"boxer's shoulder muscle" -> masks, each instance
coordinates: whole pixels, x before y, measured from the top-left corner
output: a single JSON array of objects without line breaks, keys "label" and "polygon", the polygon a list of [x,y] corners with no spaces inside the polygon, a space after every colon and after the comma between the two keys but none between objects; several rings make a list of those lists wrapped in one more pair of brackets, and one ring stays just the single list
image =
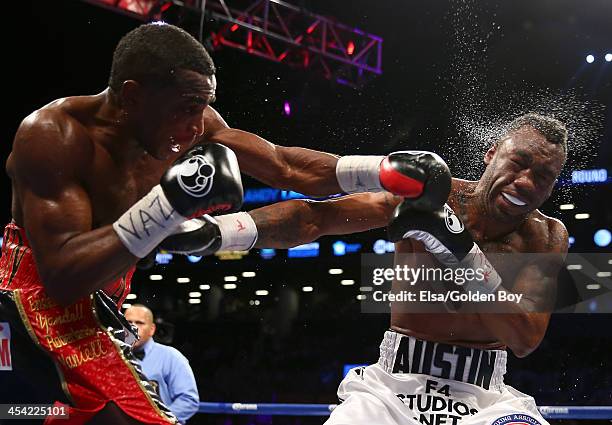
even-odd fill
[{"label": "boxer's shoulder muscle", "polygon": [[49,178],[55,181],[83,176],[86,172],[94,151],[94,145],[82,123],[69,113],[59,104],[55,102],[34,112],[24,119],[18,128],[14,141],[10,159],[11,175],[19,181],[24,180],[32,184],[50,183]]},{"label": "boxer's shoulder muscle", "polygon": [[522,232],[529,241],[530,252],[553,253],[567,253],[569,243],[568,236],[568,232],[563,222],[555,218],[547,216],[538,210],[534,210],[527,218],[526,223]]}]

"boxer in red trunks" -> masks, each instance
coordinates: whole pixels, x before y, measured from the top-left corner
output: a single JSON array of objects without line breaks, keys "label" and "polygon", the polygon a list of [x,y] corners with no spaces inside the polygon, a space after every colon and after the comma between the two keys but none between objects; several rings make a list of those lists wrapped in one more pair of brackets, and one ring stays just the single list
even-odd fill
[{"label": "boxer in red trunks", "polygon": [[[266,183],[311,194],[389,190],[404,196],[418,196],[426,184],[422,174],[402,171],[403,155],[394,158],[351,156],[341,158],[309,149],[278,147],[252,134],[232,128],[208,105],[214,100],[216,87],[214,63],[203,47],[190,35],[176,27],[158,23],[141,26],[125,36],[115,50],[108,89],[97,95],[59,99],[30,114],[20,125],[5,167],[12,181],[12,222],[6,227],[0,267],[0,326],[9,325],[12,332],[13,371],[0,370],[3,388],[21,389],[29,397],[39,388],[38,402],[62,401],[70,405],[70,423],[171,423],[177,421],[159,401],[131,362],[130,343],[131,327],[124,323],[118,309],[130,289],[130,279],[137,261],[144,257],[189,217],[217,211],[231,212],[241,204],[242,193],[237,160],[243,171]],[[255,227],[247,213],[229,214],[224,224]],[[54,376],[47,372],[51,363],[60,372]],[[181,158],[180,153],[198,145]]]}]

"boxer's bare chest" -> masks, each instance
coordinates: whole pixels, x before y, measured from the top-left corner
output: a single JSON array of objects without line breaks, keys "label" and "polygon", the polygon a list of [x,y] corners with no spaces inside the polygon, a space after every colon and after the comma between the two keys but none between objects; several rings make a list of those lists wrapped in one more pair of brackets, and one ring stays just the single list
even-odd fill
[{"label": "boxer's bare chest", "polygon": [[[446,314],[442,313],[428,314],[407,314],[397,309],[392,311],[391,326],[395,330],[421,338],[449,342],[465,344],[482,348],[490,348],[500,346],[495,337],[481,325],[479,316],[472,314]],[[538,245],[537,240],[537,233],[542,231],[543,223],[531,218],[513,231],[494,238],[489,238],[476,230],[467,226],[474,240],[480,247],[507,285],[511,287],[520,268],[520,263],[526,260],[524,253],[529,252]],[[467,223],[467,209],[455,192],[448,200],[449,205],[460,218]],[[404,242],[397,245],[398,252],[413,252],[414,246],[408,242]],[[432,265],[436,264],[432,258]],[[424,253],[420,255],[430,255]]]},{"label": "boxer's bare chest", "polygon": [[[513,282],[517,272],[528,259],[526,253],[537,251],[539,236],[545,226],[543,220],[528,216],[524,222],[511,231],[491,238],[468,224],[467,227],[473,239],[487,256],[488,259],[505,282]],[[449,199],[449,204],[464,223],[474,222],[468,219],[465,199],[463,199],[461,193],[453,193]]]},{"label": "boxer's bare chest", "polygon": [[96,147],[96,153],[91,168],[91,173],[86,183],[86,188],[92,205],[93,227],[99,227],[113,222],[125,211],[159,182],[162,175],[172,161],[159,161],[147,155],[132,161],[114,160],[102,147]]}]

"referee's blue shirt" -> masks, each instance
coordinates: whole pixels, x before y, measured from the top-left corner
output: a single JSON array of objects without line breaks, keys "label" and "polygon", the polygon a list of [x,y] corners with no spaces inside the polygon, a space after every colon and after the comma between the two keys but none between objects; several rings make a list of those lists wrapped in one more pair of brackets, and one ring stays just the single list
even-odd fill
[{"label": "referee's blue shirt", "polygon": [[175,348],[157,343],[152,338],[143,345],[144,357],[140,362],[145,376],[151,381],[157,383],[159,395],[164,402],[183,424],[199,410],[199,396],[194,375],[186,357]]}]

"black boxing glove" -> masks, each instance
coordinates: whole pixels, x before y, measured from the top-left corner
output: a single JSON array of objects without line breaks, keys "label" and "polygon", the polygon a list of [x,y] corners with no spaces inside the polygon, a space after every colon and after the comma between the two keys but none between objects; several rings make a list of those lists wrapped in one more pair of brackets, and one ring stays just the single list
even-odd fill
[{"label": "black boxing glove", "polygon": [[112,226],[121,241],[134,256],[142,258],[148,254],[181,223],[191,216],[204,214],[206,212],[231,211],[239,208],[242,204],[243,192],[238,164],[235,154],[230,149],[218,144],[210,144],[203,146],[198,146],[190,150],[167,170],[160,183],[122,215]]},{"label": "black boxing glove", "polygon": [[390,241],[395,242],[410,238],[422,242],[428,252],[434,255],[439,262],[447,266],[456,266],[474,270],[481,269],[484,277],[478,288],[492,293],[501,283],[501,278],[474,240],[460,219],[447,204],[434,211],[423,211],[412,208],[410,201],[406,200],[396,207],[393,217],[388,225],[387,230]]},{"label": "black boxing glove", "polygon": [[185,217],[195,217],[213,213],[224,212],[228,213],[239,210],[243,201],[243,190],[238,162],[232,150],[220,144],[213,143],[204,145],[198,145],[188,151],[171,166],[162,177],[160,184],[169,202],[176,211]]},{"label": "black boxing glove", "polygon": [[397,195],[411,199],[413,209],[433,210],[441,207],[446,201],[450,192],[451,182],[451,174],[449,168],[441,157],[434,153],[425,151],[401,151],[392,153],[386,157],[374,156],[346,156],[339,159],[336,168],[336,174],[339,185],[345,192],[350,193],[369,191],[373,192],[385,190]]},{"label": "black boxing glove", "polygon": [[165,238],[160,245],[160,248],[170,253],[175,254],[203,256],[213,254],[218,251],[221,245],[221,233],[218,224],[213,217],[205,215],[199,218],[194,218],[181,223],[175,230],[173,234]]},{"label": "black boxing glove", "polygon": [[165,238],[160,245],[160,248],[174,254],[205,256],[213,254],[218,251],[246,251],[251,249],[257,241],[257,228],[251,216],[246,211],[232,214],[213,217],[207,215],[189,220],[180,224],[171,235]]}]

